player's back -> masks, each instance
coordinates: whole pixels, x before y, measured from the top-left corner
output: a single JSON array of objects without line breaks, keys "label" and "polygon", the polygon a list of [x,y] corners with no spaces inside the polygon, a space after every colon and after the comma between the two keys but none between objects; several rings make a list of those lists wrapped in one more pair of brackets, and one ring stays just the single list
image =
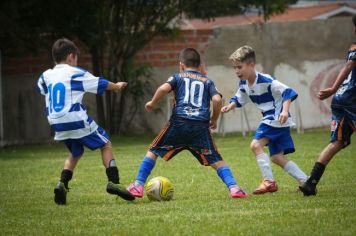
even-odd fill
[{"label": "player's back", "polygon": [[172,119],[177,117],[185,119],[199,121],[208,122],[210,119],[210,103],[211,99],[215,94],[219,94],[213,82],[199,72],[195,71],[185,71],[178,74],[173,75],[168,81],[174,91],[175,101],[175,105],[172,112]]},{"label": "player's back", "polygon": [[[338,90],[335,94],[332,101],[332,106],[337,107],[339,106],[343,107],[347,107],[351,108],[356,109],[356,68],[353,68],[352,70],[344,82],[340,86]],[[356,43],[353,43],[350,48],[348,52],[347,59],[347,61],[354,60],[356,60]]]}]

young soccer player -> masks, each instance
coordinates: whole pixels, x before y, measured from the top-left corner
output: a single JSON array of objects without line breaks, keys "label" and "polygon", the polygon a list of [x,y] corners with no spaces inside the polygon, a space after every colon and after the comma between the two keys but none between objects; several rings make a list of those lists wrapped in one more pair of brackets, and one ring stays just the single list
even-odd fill
[{"label": "young soccer player", "polygon": [[39,79],[37,85],[41,94],[45,96],[46,111],[49,124],[55,132],[55,139],[63,142],[68,148],[70,153],[64,164],[59,183],[54,189],[54,202],[60,205],[66,204],[66,197],[69,190],[68,183],[72,178],[73,172],[77,164],[84,152],[84,146],[92,150],[100,148],[103,165],[105,166],[108,179],[107,190],[108,193],[117,195],[126,200],[134,200],[134,197],[123,187],[119,185],[119,173],[115,161],[108,135],[103,128],[99,127],[93,119],[88,116],[85,108],[82,104],[83,95],[87,92],[101,95],[106,90],[119,91],[126,87],[127,83],[123,82],[113,83],[102,78],[96,77],[84,70],[77,67],[78,50],[75,44],[69,40],[64,38],[58,40],[53,44],[52,51],[53,59],[55,63],[55,67],[44,72]]},{"label": "young soccer player", "polygon": [[256,157],[259,166],[263,176],[263,182],[252,192],[255,194],[263,194],[269,192],[274,192],[278,190],[278,186],[273,176],[269,157],[264,151],[264,146],[268,145],[271,159],[273,162],[281,167],[301,184],[307,179],[305,173],[292,161],[286,159],[284,155],[295,151],[294,145],[290,132],[290,127],[293,123],[289,113],[289,108],[292,101],[298,97],[297,93],[293,90],[269,75],[260,73],[255,70],[256,58],[254,50],[249,46],[243,46],[236,50],[229,58],[232,63],[236,73],[240,80],[236,95],[230,99],[230,103],[222,108],[221,112],[226,113],[236,107],[242,107],[251,100],[261,111],[263,117],[251,144],[251,148]]},{"label": "young soccer player", "polygon": [[[318,95],[319,99],[323,100],[334,94],[331,104],[332,116],[330,142],[319,155],[318,159],[313,168],[309,178],[304,184],[300,186],[300,190],[304,193],[305,196],[316,195],[317,191],[316,187],[322,176],[326,167],[333,157],[342,149],[349,145],[351,136],[356,130],[356,43],[353,43],[349,49],[346,63],[339,73],[332,87],[319,91]],[[352,19],[354,26],[354,32],[356,35],[356,14]]]},{"label": "young soccer player", "polygon": [[[222,158],[217,149],[214,143],[210,130],[216,128],[222,102],[221,96],[217,90],[213,82],[205,76],[205,68],[202,69],[200,55],[194,48],[186,48],[180,52],[179,59],[180,73],[175,74],[157,89],[151,101],[147,102],[145,106],[146,110],[150,112],[163,97],[168,93],[173,91],[175,98],[175,103],[170,120],[157,137],[153,141],[140,166],[135,182],[130,184],[128,189],[133,196],[141,198],[144,194],[144,185],[147,179],[155,165],[158,156],[167,161],[183,150],[189,150],[197,159],[203,165],[210,166],[216,170],[218,175],[229,189],[231,198],[243,198],[248,196],[238,185],[229,167]],[[212,99],[213,109],[212,115],[210,118],[210,102]]]}]

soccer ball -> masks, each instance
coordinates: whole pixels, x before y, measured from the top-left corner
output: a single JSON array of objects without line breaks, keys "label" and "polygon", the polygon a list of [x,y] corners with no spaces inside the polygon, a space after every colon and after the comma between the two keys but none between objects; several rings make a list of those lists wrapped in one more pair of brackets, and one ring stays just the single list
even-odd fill
[{"label": "soccer ball", "polygon": [[165,177],[160,176],[150,179],[145,187],[146,194],[150,201],[168,201],[172,199],[174,193],[174,189],[173,185],[169,179]]}]

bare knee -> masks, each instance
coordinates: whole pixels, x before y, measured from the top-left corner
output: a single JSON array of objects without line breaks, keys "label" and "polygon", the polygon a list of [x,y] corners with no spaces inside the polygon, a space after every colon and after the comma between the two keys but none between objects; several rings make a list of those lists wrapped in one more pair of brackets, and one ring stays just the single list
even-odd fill
[{"label": "bare knee", "polygon": [[250,145],[251,150],[256,154],[258,154],[262,152],[263,152],[263,148],[260,143],[256,140],[253,140]]},{"label": "bare knee", "polygon": [[281,154],[274,155],[271,157],[271,161],[275,164],[283,168],[287,163],[288,161],[285,157],[284,159],[283,153],[279,153]]},{"label": "bare knee", "polygon": [[223,166],[227,166],[226,165],[225,161],[218,161],[212,164],[211,165],[212,168],[216,170]]}]

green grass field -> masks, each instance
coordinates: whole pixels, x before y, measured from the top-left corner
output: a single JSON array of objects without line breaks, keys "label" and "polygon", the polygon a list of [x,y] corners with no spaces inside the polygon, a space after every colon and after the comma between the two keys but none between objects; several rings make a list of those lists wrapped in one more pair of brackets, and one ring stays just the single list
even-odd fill
[{"label": "green grass field", "polygon": [[[211,168],[201,166],[186,150],[169,162],[158,160],[155,168],[150,177],[161,175],[167,177],[174,183],[175,189],[174,200],[167,202],[150,202],[147,197],[130,202],[108,195],[105,190],[107,180],[98,151],[87,151],[77,168],[70,184],[71,189],[66,206],[57,206],[53,201],[53,189],[57,182],[67,153],[62,144],[34,146],[11,147],[0,149],[0,235],[180,235],[356,235],[356,140],[354,135],[352,144],[336,156],[326,170],[318,188],[318,195],[314,197],[305,197],[300,193],[296,193],[298,183],[277,166],[273,165],[274,175],[279,185],[279,192],[258,196],[252,196],[246,199],[230,199],[226,188]],[[216,137],[216,142],[220,152],[231,168],[240,185],[249,193],[260,183],[261,174],[249,146],[252,136],[246,137],[237,134],[224,137]],[[121,137],[112,139],[122,182],[126,185],[134,179],[141,161],[152,138],[152,137]],[[288,157],[294,160],[308,175],[318,154],[328,142],[330,133],[326,130],[314,130],[299,134],[293,133],[297,151]]]}]

